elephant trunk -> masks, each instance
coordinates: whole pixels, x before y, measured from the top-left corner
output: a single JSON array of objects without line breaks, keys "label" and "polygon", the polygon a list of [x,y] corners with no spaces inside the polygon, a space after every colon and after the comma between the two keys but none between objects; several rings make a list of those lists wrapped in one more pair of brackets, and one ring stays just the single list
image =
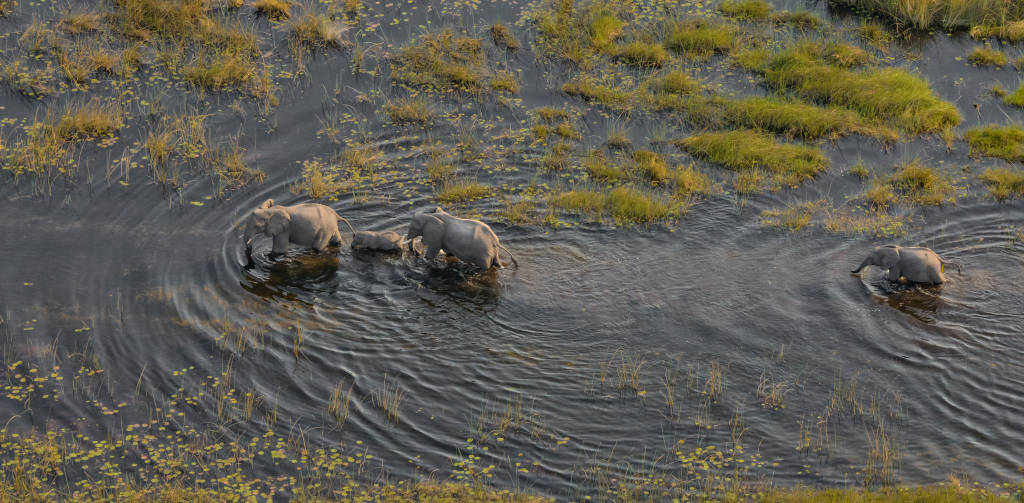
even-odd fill
[{"label": "elephant trunk", "polygon": [[866,258],[856,269],[850,271],[851,273],[856,274],[860,272],[863,268],[873,264],[871,263],[870,258]]}]

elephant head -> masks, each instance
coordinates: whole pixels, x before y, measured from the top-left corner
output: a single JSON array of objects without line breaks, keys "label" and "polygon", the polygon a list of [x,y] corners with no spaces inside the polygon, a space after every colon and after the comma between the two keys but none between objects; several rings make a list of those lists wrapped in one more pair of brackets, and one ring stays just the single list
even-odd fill
[{"label": "elephant head", "polygon": [[271,198],[262,203],[259,207],[253,210],[248,219],[244,236],[247,252],[251,252],[252,241],[257,233],[261,233],[271,236],[276,236],[286,231],[291,219],[290,214],[283,208],[277,207],[273,207],[274,202]]},{"label": "elephant head", "polygon": [[900,260],[900,247],[895,245],[887,245],[877,247],[869,254],[857,268],[850,272],[855,274],[858,273],[866,266],[877,266],[886,269],[890,269],[898,264]]},{"label": "elephant head", "polygon": [[422,237],[423,242],[429,249],[438,250],[442,247],[443,238],[445,233],[445,224],[443,220],[439,218],[438,213],[445,214],[439,207],[433,212],[427,213],[423,212],[417,213],[413,216],[406,238],[410,251],[413,251],[413,240],[417,237]]}]

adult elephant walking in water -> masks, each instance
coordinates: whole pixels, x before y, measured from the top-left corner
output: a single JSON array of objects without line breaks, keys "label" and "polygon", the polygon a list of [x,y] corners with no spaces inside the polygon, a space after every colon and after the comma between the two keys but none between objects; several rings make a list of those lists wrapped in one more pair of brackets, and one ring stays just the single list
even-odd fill
[{"label": "adult elephant walking in water", "polygon": [[244,236],[246,247],[246,256],[251,259],[252,241],[258,232],[273,237],[273,246],[271,257],[285,253],[290,243],[310,247],[317,251],[323,251],[329,246],[338,246],[341,241],[339,222],[344,221],[355,235],[355,230],[350,223],[331,208],[317,203],[307,203],[290,206],[275,206],[273,199],[268,199],[251,212],[247,222]]},{"label": "adult elephant walking in water", "polygon": [[406,237],[411,250],[413,238],[421,237],[426,249],[426,259],[433,260],[441,250],[465,262],[476,265],[485,271],[493,267],[506,267],[499,259],[500,250],[504,250],[510,256],[512,263],[518,266],[516,259],[499,241],[498,237],[488,225],[478,220],[455,217],[438,208],[431,212],[419,212],[414,215]]}]

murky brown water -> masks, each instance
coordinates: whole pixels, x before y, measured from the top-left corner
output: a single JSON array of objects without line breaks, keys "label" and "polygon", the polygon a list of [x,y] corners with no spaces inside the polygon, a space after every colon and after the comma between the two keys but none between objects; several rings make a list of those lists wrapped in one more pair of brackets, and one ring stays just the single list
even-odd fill
[{"label": "murky brown water", "polygon": [[[1013,232],[1024,229],[1024,202],[991,202],[978,186],[954,206],[928,210],[900,244],[928,246],[965,266],[942,287],[891,289],[874,269],[860,279],[847,273],[871,247],[888,240],[843,237],[816,230],[792,233],[761,227],[757,214],[781,202],[821,197],[840,202],[864,188],[860,180],[843,172],[859,158],[883,166],[919,157],[930,162],[969,165],[972,173],[995,162],[970,160],[961,141],[950,154],[938,138],[916,139],[883,152],[875,141],[854,137],[823,145],[835,164],[828,173],[798,189],[747,198],[716,196],[700,202],[676,226],[626,230],[589,225],[557,230],[496,224],[494,228],[521,266],[482,275],[417,259],[350,252],[344,246],[337,255],[314,255],[296,249],[277,262],[267,260],[268,241],[257,248],[256,267],[246,270],[236,222],[268,196],[285,205],[305,200],[288,192],[298,176],[296,162],[333,149],[315,135],[324,106],[350,110],[367,119],[361,128],[397,168],[426,162],[415,130],[390,127],[376,111],[380,104],[356,102],[356,93],[390,87],[385,78],[350,77],[347,53],[333,53],[310,64],[311,79],[286,91],[270,132],[264,124],[215,115],[214,131],[245,133],[249,161],[268,173],[267,181],[216,201],[200,182],[188,187],[179,199],[204,205],[168,203],[163,191],[140,176],[130,187],[95,180],[73,189],[68,200],[39,201],[7,178],[0,193],[0,298],[7,340],[21,353],[57,341],[67,354],[87,343],[109,378],[106,392],[112,402],[167,396],[232,368],[234,388],[257,392],[279,408],[278,424],[306,430],[313,445],[353,445],[357,441],[391,474],[445,473],[465,451],[480,413],[520,398],[534,425],[474,451],[489,464],[522,457],[536,464],[517,484],[557,496],[581,489],[580,467],[593,462],[673,469],[672,461],[649,455],[679,440],[716,445],[731,443],[730,418],[739,409],[748,429],[741,442],[775,465],[764,471],[778,483],[844,484],[856,480],[868,451],[867,423],[851,418],[836,422],[832,448],[801,455],[801,422],[811,426],[825,407],[837,379],[856,380],[859,399],[879,402],[901,453],[899,476],[904,483],[938,482],[954,471],[988,483],[1013,480],[1024,463],[1020,418],[1024,409],[1024,244]],[[976,43],[965,37],[939,34],[920,42],[920,58],[904,63],[926,74],[939,95],[958,104],[968,125],[1024,117],[982,93],[996,81],[1014,88],[1020,75],[1011,69],[979,71],[953,59]],[[412,212],[434,205],[429,196],[408,195],[401,175],[369,202],[348,197],[329,203],[360,229],[403,231]],[[67,394],[68,400],[19,417],[16,425],[88,424],[101,435],[150,412],[145,406],[125,406],[118,417],[103,415]],[[341,430],[324,427],[329,398],[337,383],[354,383],[351,417]],[[723,365],[727,388],[718,403],[707,408],[700,392],[685,391],[688,371],[700,389],[713,361]],[[504,127],[519,127],[517,113],[467,99],[440,102],[441,106],[467,110]],[[577,102],[528,77],[522,94],[526,107]],[[386,380],[406,392],[395,423],[370,402]],[[529,183],[538,151],[507,158],[519,172],[478,175],[508,183]],[[639,380],[643,394],[618,389],[617,371],[626,356],[643,360]],[[784,408],[764,408],[756,391],[762,375],[785,385]],[[473,26],[518,16],[519,7],[488,4],[463,21]],[[638,144],[662,123],[685,136],[673,117],[641,117],[630,120]],[[594,107],[585,107],[586,143],[602,142],[609,121]],[[40,105],[5,94],[5,115],[30,116]],[[185,418],[194,424],[216,421],[217,411],[197,405]],[[454,128],[441,125],[430,137],[449,145],[458,142]],[[262,432],[264,418],[237,423],[238,431]],[[19,402],[0,400],[0,417],[22,412]],[[547,73],[524,50],[517,65]],[[474,203],[473,211],[492,216],[499,202]],[[254,468],[273,475],[287,469],[269,462]],[[730,77],[707,70],[708,77],[729,86]],[[400,45],[408,34],[396,31],[390,43]],[[91,155],[101,164],[106,152]]]}]

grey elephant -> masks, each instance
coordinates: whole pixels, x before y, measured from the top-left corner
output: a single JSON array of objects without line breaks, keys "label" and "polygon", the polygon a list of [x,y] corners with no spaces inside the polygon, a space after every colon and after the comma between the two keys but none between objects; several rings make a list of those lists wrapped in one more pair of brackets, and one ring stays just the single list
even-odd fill
[{"label": "grey elephant", "polygon": [[316,203],[307,203],[290,206],[275,206],[273,199],[268,199],[250,213],[248,218],[244,235],[247,257],[251,257],[252,241],[258,232],[273,238],[271,257],[285,253],[290,242],[302,246],[312,247],[316,251],[323,251],[329,246],[341,244],[339,222],[344,221],[355,235],[355,230],[349,222],[328,206]]},{"label": "grey elephant", "polygon": [[357,232],[353,235],[352,248],[379,251],[403,251],[404,238],[399,234],[392,231],[385,231],[381,232],[364,230]]},{"label": "grey elephant", "polygon": [[460,218],[450,215],[438,207],[430,212],[419,212],[414,215],[406,237],[410,250],[414,238],[421,237],[426,249],[425,257],[432,261],[442,249],[447,254],[455,257],[462,261],[475,265],[486,271],[492,267],[504,267],[499,258],[499,250],[503,250],[510,255],[512,263],[518,266],[516,259],[499,241],[498,237],[488,225],[478,220]]},{"label": "grey elephant", "polygon": [[902,277],[911,282],[922,283],[940,284],[946,282],[943,273],[945,265],[956,267],[958,271],[963,272],[960,264],[953,262],[945,261],[929,248],[921,247],[903,247],[896,245],[883,245],[875,248],[852,273],[857,274],[866,266],[876,266],[888,270],[888,280],[897,281]]}]

